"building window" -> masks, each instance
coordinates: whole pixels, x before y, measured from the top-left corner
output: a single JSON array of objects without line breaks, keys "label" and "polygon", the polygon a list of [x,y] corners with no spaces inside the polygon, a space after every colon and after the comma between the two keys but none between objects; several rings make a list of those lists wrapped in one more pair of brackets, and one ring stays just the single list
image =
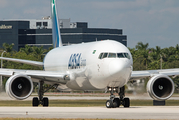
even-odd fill
[{"label": "building window", "polygon": [[43,22],[43,26],[47,26],[46,27],[48,26],[48,22]]},{"label": "building window", "polygon": [[41,26],[43,24],[40,22],[36,22],[36,26]]}]

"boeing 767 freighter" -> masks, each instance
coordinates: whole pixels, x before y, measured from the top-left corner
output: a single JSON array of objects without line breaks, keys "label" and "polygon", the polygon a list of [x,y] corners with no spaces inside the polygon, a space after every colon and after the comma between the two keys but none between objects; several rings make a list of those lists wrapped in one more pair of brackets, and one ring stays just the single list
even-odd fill
[{"label": "boeing 767 freighter", "polygon": [[[179,75],[179,69],[152,70],[140,71],[133,71],[133,61],[132,56],[130,52],[127,47],[120,43],[113,40],[107,40],[85,43],[73,45],[66,46],[62,46],[60,31],[58,21],[56,6],[56,0],[51,0],[52,22],[53,43],[54,49],[47,53],[45,57],[43,62],[39,62],[19,59],[0,57],[0,59],[24,63],[33,65],[38,66],[42,66],[45,70],[28,70],[6,69],[0,69],[0,75],[10,77],[6,83],[6,91],[9,96],[18,100],[22,100],[28,98],[31,94],[33,90],[33,82],[39,83],[38,89],[38,97],[34,97],[32,101],[33,106],[43,105],[44,106],[48,106],[49,104],[48,98],[43,96],[46,91],[43,86],[45,84],[49,84],[52,86],[65,85],[69,88],[73,90],[93,91],[98,90],[109,90],[111,94],[109,100],[106,101],[106,108],[112,108],[119,107],[121,104],[125,107],[130,107],[130,99],[125,96],[125,90],[124,86],[128,81],[133,80],[149,77],[150,79],[147,85],[147,90],[150,96],[155,100],[162,101],[167,99],[171,97],[174,92],[174,88],[175,88],[173,80],[168,76],[175,76]],[[117,92],[120,97],[114,96],[113,92]]]}]

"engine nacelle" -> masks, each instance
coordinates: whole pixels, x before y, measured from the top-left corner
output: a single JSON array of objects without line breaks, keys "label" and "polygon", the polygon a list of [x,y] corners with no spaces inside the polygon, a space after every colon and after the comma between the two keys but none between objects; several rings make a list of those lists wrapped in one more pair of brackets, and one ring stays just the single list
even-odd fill
[{"label": "engine nacelle", "polygon": [[28,98],[31,94],[33,90],[33,83],[30,77],[27,76],[22,74],[16,74],[18,75],[14,75],[9,78],[6,83],[6,93],[11,97],[16,99],[21,100]]},{"label": "engine nacelle", "polygon": [[165,75],[161,74],[157,75],[153,77],[148,81],[147,86],[147,91],[149,94],[154,100],[163,101],[171,97],[174,92],[174,84],[173,80],[169,77]]}]

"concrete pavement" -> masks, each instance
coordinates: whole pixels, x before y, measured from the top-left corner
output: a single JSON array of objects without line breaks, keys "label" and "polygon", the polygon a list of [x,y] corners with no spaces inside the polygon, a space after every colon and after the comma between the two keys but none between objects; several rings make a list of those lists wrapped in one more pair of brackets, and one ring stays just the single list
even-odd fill
[{"label": "concrete pavement", "polygon": [[0,107],[0,116],[1,118],[5,117],[26,118],[71,118],[104,118],[123,119],[179,119],[179,106],[136,106],[134,107],[126,108],[120,107],[122,108],[116,108],[108,109],[105,107]]}]

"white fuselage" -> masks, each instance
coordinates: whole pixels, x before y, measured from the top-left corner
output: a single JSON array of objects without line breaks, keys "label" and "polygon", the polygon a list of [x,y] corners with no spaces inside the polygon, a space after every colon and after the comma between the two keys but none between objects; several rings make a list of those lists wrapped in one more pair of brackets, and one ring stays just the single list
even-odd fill
[{"label": "white fuselage", "polygon": [[[127,47],[118,42],[110,40],[106,40],[104,41],[100,41],[80,44],[67,46],[56,48],[50,51],[46,56],[44,60],[44,67],[45,71],[56,71],[64,73],[70,74],[70,82],[69,80],[65,85],[71,89],[78,90],[99,90],[104,89],[108,86],[109,87],[121,87],[125,85],[128,81],[131,75],[133,62],[131,54]],[[127,54],[128,54],[128,58],[126,57],[118,57],[122,52],[122,55]],[[100,58],[100,55],[106,56],[106,53],[108,53],[108,57]],[[114,55],[113,57],[110,57],[110,55]],[[116,53],[117,57],[115,57]]]}]

